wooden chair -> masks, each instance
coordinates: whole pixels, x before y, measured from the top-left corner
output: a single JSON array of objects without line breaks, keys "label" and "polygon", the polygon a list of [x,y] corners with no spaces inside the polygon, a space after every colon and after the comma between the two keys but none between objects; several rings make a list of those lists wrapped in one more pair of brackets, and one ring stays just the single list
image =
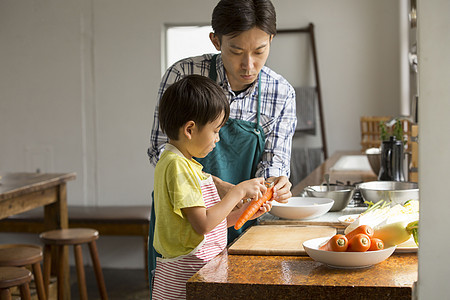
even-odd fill
[{"label": "wooden chair", "polygon": [[0,267],[0,300],[11,300],[11,294],[10,289],[14,287],[19,287],[21,299],[24,300],[31,300],[30,290],[29,287],[29,283],[32,279],[32,275],[30,271],[24,268],[18,267]]},{"label": "wooden chair", "polygon": [[20,244],[4,244],[0,246],[0,267],[22,267],[31,266],[33,271],[36,287],[37,294],[39,300],[43,300],[47,299],[46,296],[43,281],[42,273],[40,264],[43,259],[42,247],[36,245]]},{"label": "wooden chair", "polygon": [[[48,231],[41,234],[40,237],[45,244],[44,251],[44,283],[47,290],[48,290],[50,276],[51,262],[51,251],[53,246],[57,248],[58,261],[64,257],[59,254],[64,253],[66,245],[74,245],[74,254],[75,258],[80,299],[87,299],[87,294],[81,245],[86,243],[88,244],[101,299],[108,299],[102,272],[98,256],[96,241],[100,235],[97,230],[86,228],[71,228],[69,229],[64,229]],[[64,272],[58,267],[57,276],[58,299],[64,299],[64,286],[60,283],[64,282],[63,277]],[[61,262],[58,266],[62,266]]]},{"label": "wooden chair", "polygon": [[360,118],[361,134],[361,145],[363,153],[367,148],[377,148],[381,146],[380,132],[380,122],[386,122],[392,119],[392,117],[386,116],[363,116]]},{"label": "wooden chair", "polygon": [[[387,122],[393,119],[392,117],[388,116],[363,116],[360,118],[361,134],[361,145],[363,153],[366,149],[374,147],[377,148],[381,146],[381,141],[380,136],[381,132],[380,125],[381,122]],[[412,122],[406,118],[398,118],[401,124],[403,131],[404,137],[407,141],[405,150],[410,151],[411,147],[411,132]]]}]

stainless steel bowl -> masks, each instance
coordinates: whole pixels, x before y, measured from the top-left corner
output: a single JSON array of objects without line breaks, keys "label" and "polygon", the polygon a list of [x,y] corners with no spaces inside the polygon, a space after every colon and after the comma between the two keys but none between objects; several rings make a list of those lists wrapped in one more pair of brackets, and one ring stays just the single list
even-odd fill
[{"label": "stainless steel bowl", "polygon": [[338,186],[330,186],[328,191],[327,186],[309,186],[304,189],[309,197],[330,198],[334,200],[334,203],[330,210],[330,212],[343,210],[348,204],[352,198],[355,188],[351,187],[343,186]]},{"label": "stainless steel bowl", "polygon": [[359,189],[364,200],[369,201],[375,203],[381,200],[391,201],[396,204],[403,204],[409,200],[419,200],[419,191],[418,184],[413,182],[380,181],[373,181],[362,183],[357,185],[358,190]]}]

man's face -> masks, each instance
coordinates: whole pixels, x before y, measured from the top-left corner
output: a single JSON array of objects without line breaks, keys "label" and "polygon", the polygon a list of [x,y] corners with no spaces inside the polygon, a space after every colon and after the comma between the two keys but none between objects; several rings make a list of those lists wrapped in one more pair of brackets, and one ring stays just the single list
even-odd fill
[{"label": "man's face", "polygon": [[229,83],[231,87],[234,91],[239,91],[244,89],[256,80],[259,73],[268,58],[272,36],[256,27],[255,27],[234,37],[227,35],[222,36],[221,41],[214,34],[210,34],[210,38],[217,50],[221,51],[223,61]]}]

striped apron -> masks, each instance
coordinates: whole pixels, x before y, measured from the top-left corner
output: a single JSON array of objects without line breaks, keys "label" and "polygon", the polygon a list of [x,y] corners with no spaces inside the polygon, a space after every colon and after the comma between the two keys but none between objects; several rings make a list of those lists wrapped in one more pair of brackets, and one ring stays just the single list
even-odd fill
[{"label": "striped apron", "polygon": [[[161,258],[157,257],[156,269],[153,284],[152,295],[152,299],[156,300],[161,299],[186,299],[186,281],[191,277],[207,263],[225,249],[227,242],[227,223],[225,218],[221,223],[205,236],[204,240],[189,254],[169,259]],[[207,209],[220,201],[220,198],[211,176],[208,176],[208,178],[200,182],[203,199]]]}]

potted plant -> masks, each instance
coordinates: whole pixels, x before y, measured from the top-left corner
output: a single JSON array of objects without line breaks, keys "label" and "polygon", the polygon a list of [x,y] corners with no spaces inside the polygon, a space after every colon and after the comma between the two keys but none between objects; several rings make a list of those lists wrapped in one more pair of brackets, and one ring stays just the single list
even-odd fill
[{"label": "potted plant", "polygon": [[408,144],[407,145],[408,137],[408,136],[404,134],[404,132],[402,124],[402,120],[405,120],[403,119],[396,118],[388,122],[380,122],[379,127],[380,125],[380,139],[381,141],[385,141],[389,140],[390,136],[395,136],[396,139],[402,141],[403,143],[405,152],[406,152]]}]

